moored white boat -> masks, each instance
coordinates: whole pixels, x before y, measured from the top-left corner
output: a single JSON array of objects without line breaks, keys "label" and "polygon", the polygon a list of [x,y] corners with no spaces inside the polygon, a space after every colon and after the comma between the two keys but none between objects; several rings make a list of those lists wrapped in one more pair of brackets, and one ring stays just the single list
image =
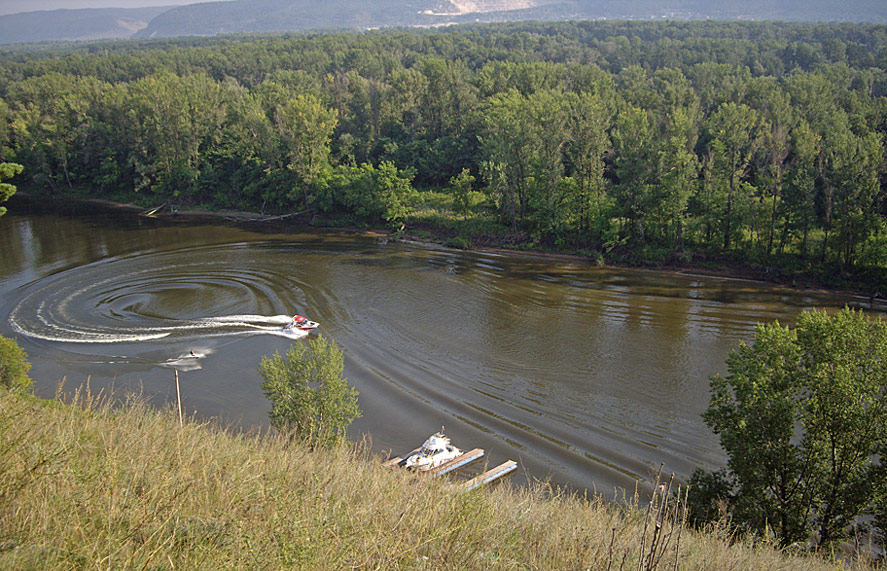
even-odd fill
[{"label": "moored white boat", "polygon": [[404,463],[406,468],[419,471],[426,471],[437,467],[449,461],[462,455],[463,451],[451,444],[450,439],[441,432],[438,432],[429,437],[418,451],[413,453],[407,457]]}]

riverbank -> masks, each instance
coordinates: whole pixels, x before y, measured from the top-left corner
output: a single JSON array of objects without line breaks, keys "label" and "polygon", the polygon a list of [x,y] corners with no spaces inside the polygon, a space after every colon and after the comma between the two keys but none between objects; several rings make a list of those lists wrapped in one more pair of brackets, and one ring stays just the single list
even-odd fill
[{"label": "riverbank", "polygon": [[152,569],[460,569],[637,569],[643,557],[651,569],[803,569],[811,571],[870,568],[865,560],[844,564],[814,555],[801,556],[779,551],[765,542],[754,546],[717,528],[703,534],[681,526],[679,510],[668,513],[653,545],[653,526],[643,497],[610,504],[598,497],[569,495],[540,483],[524,489],[501,486],[465,493],[454,490],[445,479],[430,480],[381,467],[381,459],[359,444],[316,453],[278,436],[235,434],[212,424],[180,419],[171,409],[158,411],[131,397],[124,406],[112,406],[109,398],[90,395],[87,387],[67,397],[75,406],[0,391],[0,568],[50,571],[75,568]]},{"label": "riverbank", "polygon": [[[582,252],[544,249],[530,242],[529,237],[523,234],[505,233],[498,235],[476,235],[463,238],[453,228],[414,216],[398,230],[349,225],[321,217],[309,210],[281,215],[247,211],[173,207],[165,203],[147,207],[136,203],[90,198],[65,198],[60,202],[71,201],[159,219],[223,221],[246,224],[279,224],[284,232],[289,227],[307,227],[368,235],[381,238],[482,252],[505,254],[516,254],[566,262],[618,268],[640,268],[684,274],[764,282],[800,289],[838,292],[858,296],[862,299],[860,307],[887,312],[887,291],[882,291],[887,278],[882,279],[881,274],[869,276],[847,276],[803,269],[790,270],[766,265],[745,263],[728,256],[697,253],[680,260],[672,259],[668,262],[641,260],[625,249],[604,256],[596,252]],[[42,202],[48,199],[36,194],[19,191],[14,198]]]}]

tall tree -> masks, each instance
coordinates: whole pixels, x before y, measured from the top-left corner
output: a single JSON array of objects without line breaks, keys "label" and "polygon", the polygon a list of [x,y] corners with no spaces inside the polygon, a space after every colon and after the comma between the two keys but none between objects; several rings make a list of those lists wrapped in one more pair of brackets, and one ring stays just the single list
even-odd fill
[{"label": "tall tree", "polygon": [[861,313],[846,309],[833,316],[817,311],[800,313],[794,329],[775,323],[758,326],[753,345],[740,344],[727,359],[728,375],[711,377],[712,401],[702,417],[715,432],[728,456],[727,471],[709,478],[697,470],[691,486],[697,486],[692,504],[697,515],[705,512],[706,502],[719,499],[728,503],[734,523],[759,534],[771,530],[783,546],[813,538],[820,547],[844,538],[861,515],[873,513],[877,503],[887,492],[887,474],[879,467],[887,439],[887,358],[887,322],[869,319]]},{"label": "tall tree", "polygon": [[678,108],[670,115],[664,138],[659,146],[657,161],[657,169],[659,182],[657,192],[658,198],[657,202],[662,214],[662,233],[666,243],[673,251],[682,252],[684,248],[684,232],[687,215],[687,208],[690,197],[696,192],[700,166],[694,150],[698,137],[698,126],[683,108]]},{"label": "tall tree", "polygon": [[287,168],[297,174],[297,182],[301,187],[305,206],[310,206],[311,200],[309,189],[324,170],[330,168],[330,141],[337,122],[336,111],[328,108],[314,95],[296,95],[277,108],[276,123],[284,148],[285,155],[288,159]]},{"label": "tall tree", "polygon": [[607,182],[604,177],[605,164],[604,159],[610,147],[609,131],[612,125],[615,103],[611,93],[599,94],[583,92],[567,94],[570,115],[569,122],[570,137],[565,153],[566,160],[572,167],[572,174],[577,183],[576,192],[569,196],[572,224],[580,237],[597,241],[601,241],[602,233],[600,226],[607,217],[605,213],[607,209]]},{"label": "tall tree", "polygon": [[515,230],[525,222],[530,194],[530,189],[532,162],[536,154],[536,142],[529,127],[527,99],[514,89],[491,97],[484,115],[485,133],[482,139],[482,155],[485,159],[484,164],[484,176],[491,192],[496,195],[501,209]]},{"label": "tall tree", "polygon": [[171,73],[162,73],[141,79],[130,85],[128,103],[134,144],[132,160],[141,176],[138,188],[147,188],[164,197],[192,196],[205,155],[203,151],[214,146],[222,131],[221,126],[226,114],[228,95],[220,85],[205,75],[177,76]]},{"label": "tall tree", "polygon": [[706,129],[709,139],[711,178],[707,183],[713,185],[715,192],[725,195],[724,210],[721,217],[723,234],[723,251],[730,251],[734,235],[742,226],[741,203],[746,203],[752,186],[748,183],[749,167],[758,144],[759,115],[745,104],[724,103],[706,120]]},{"label": "tall tree", "polygon": [[622,217],[628,221],[628,231],[637,245],[646,244],[646,216],[654,210],[653,197],[656,151],[653,134],[653,127],[650,115],[645,109],[630,107],[617,115],[612,134],[614,153],[614,168],[616,181],[613,186],[613,192],[618,210]]},{"label": "tall tree", "polygon": [[791,106],[789,95],[777,84],[770,79],[753,81],[750,85],[750,99],[756,100],[751,103],[758,109],[762,110],[761,133],[761,144],[759,150],[760,164],[757,170],[758,185],[762,192],[766,192],[765,202],[769,209],[766,233],[766,253],[771,254],[777,231],[777,223],[779,214],[782,210],[784,178],[786,162],[791,150],[791,141],[790,132],[796,120]]},{"label": "tall tree", "polygon": [[821,150],[821,137],[812,131],[808,123],[802,119],[792,131],[791,136],[792,153],[786,173],[786,181],[787,191],[785,195],[786,219],[780,249],[784,247],[789,232],[799,233],[802,239],[799,246],[801,257],[807,258],[809,234],[816,222],[816,183],[817,167]]}]

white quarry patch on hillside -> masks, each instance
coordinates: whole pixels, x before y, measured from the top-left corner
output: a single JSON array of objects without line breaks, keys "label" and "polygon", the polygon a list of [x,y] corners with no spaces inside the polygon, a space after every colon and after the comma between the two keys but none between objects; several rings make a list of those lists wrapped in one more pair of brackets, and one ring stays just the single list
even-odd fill
[{"label": "white quarry patch on hillside", "polygon": [[448,0],[441,3],[434,9],[424,11],[425,14],[439,16],[455,16],[473,13],[479,13],[505,11],[517,10],[530,8],[536,5],[535,0]]}]

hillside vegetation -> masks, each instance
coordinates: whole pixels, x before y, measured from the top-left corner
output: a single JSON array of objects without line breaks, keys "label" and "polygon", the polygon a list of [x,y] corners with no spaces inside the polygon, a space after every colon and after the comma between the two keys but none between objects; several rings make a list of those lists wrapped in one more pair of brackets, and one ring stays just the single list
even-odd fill
[{"label": "hillside vegetation", "polygon": [[0,161],[22,163],[25,172],[13,181],[24,191],[139,202],[149,207],[234,209],[275,214],[305,214],[312,223],[400,228],[445,227],[456,246],[499,245],[586,253],[594,261],[677,265],[737,262],[790,278],[812,274],[835,285],[861,284],[872,294],[887,281],[887,26],[700,22],[586,22],[469,26],[430,31],[254,37],[92,45],[68,51],[10,52],[0,59]]},{"label": "hillside vegetation", "polygon": [[729,541],[716,531],[703,535],[665,522],[655,558],[649,559],[653,523],[640,503],[608,504],[595,497],[573,497],[541,484],[525,490],[505,486],[466,493],[458,492],[445,480],[426,480],[404,472],[387,470],[361,446],[342,447],[316,454],[281,437],[234,434],[211,424],[187,421],[181,426],[174,412],[153,410],[136,398],[119,407],[82,389],[72,397],[79,407],[0,391],[0,568],[25,570],[98,569],[206,570],[227,569],[637,569],[641,556],[649,569],[764,569],[821,570],[866,567],[862,562],[843,565],[814,557],[795,557],[763,544],[755,548],[740,540]]}]

